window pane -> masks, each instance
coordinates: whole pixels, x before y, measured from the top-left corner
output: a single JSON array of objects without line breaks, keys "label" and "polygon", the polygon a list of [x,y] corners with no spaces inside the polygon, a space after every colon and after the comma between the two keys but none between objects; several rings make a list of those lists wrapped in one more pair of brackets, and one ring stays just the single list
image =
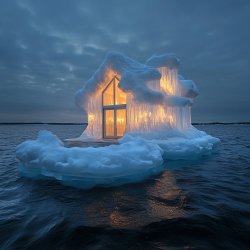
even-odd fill
[{"label": "window pane", "polygon": [[126,104],[126,93],[121,90],[118,86],[118,82],[119,83],[117,79],[115,79],[115,91],[116,91],[115,95],[116,99],[115,104]]},{"label": "window pane", "polygon": [[105,136],[109,137],[110,136],[114,136],[114,110],[105,110]]},{"label": "window pane", "polygon": [[126,125],[126,109],[117,109],[116,112],[116,122],[117,136],[119,137],[123,136],[125,131]]},{"label": "window pane", "polygon": [[108,86],[104,92],[103,93],[103,105],[106,106],[110,105],[114,105],[114,79]]}]

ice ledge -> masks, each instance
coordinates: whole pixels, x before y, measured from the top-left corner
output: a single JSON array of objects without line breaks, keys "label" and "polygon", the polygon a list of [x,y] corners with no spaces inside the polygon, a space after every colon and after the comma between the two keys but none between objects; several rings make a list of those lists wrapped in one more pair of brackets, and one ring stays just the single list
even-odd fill
[{"label": "ice ledge", "polygon": [[180,61],[174,53],[165,53],[167,54],[159,55],[155,55],[151,57],[146,61],[146,65],[148,65],[156,68],[165,67],[172,69],[174,68],[178,68]]}]

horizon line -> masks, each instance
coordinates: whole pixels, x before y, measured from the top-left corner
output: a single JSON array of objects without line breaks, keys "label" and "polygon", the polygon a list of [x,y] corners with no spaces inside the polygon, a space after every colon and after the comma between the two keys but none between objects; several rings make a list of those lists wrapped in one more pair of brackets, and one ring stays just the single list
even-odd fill
[{"label": "horizon line", "polygon": [[[70,122],[0,122],[0,125],[37,125],[35,124],[40,125],[88,125],[88,123],[86,122],[81,122],[83,123],[78,122],[74,123]],[[190,124],[195,125],[207,125],[212,124],[210,125],[223,124],[250,124],[250,121],[243,121],[239,122],[194,122]]]}]

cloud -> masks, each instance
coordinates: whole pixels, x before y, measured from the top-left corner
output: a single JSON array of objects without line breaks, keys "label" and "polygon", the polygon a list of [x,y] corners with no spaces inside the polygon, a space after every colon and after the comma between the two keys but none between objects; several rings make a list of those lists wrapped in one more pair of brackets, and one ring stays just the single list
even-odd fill
[{"label": "cloud", "polygon": [[[202,2],[198,1],[165,1],[155,0],[118,2],[114,0],[100,1],[80,1],[72,0],[38,1],[24,0],[20,1],[6,0],[1,2],[0,17],[0,69],[1,73],[0,84],[0,95],[1,117],[2,121],[7,121],[3,115],[7,111],[16,114],[25,113],[25,105],[21,111],[20,100],[24,100],[32,106],[34,99],[41,99],[39,111],[43,111],[54,114],[61,105],[63,110],[72,108],[74,91],[80,88],[99,66],[108,50],[114,50],[119,51],[142,63],[154,53],[161,54],[174,51],[181,60],[180,72],[186,79],[192,79],[196,82],[201,94],[194,111],[193,121],[212,121],[216,117],[223,116],[227,121],[236,119],[247,120],[250,116],[250,112],[245,107],[250,105],[250,100],[246,94],[250,91],[249,78],[250,53],[249,49],[250,35],[247,31],[250,23],[249,18],[250,2],[241,0],[237,1],[230,0]],[[5,96],[11,92],[12,97],[11,101],[12,111],[5,104]],[[39,116],[39,112],[35,111],[30,113],[30,121]],[[230,107],[234,107],[235,113],[230,112]],[[204,109],[209,115],[204,117]]]}]

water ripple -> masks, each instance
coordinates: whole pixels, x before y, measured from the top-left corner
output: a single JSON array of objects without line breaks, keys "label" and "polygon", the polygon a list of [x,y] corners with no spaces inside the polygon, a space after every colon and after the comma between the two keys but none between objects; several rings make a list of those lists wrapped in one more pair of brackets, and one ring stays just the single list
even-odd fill
[{"label": "water ripple", "polygon": [[82,130],[82,126],[67,126],[31,125],[27,126],[1,126],[0,135],[0,243],[0,249],[120,249],[249,249],[250,221],[250,125],[201,125],[200,129],[220,138],[222,142],[216,154],[204,157],[198,161],[180,161],[166,162],[166,168],[163,173],[138,184],[131,184],[113,188],[97,188],[86,191],[64,186],[49,180],[34,180],[20,177],[16,168],[17,162],[15,158],[15,146],[28,138],[34,138],[39,130],[44,129],[52,131],[61,138],[74,137],[80,134]]}]

